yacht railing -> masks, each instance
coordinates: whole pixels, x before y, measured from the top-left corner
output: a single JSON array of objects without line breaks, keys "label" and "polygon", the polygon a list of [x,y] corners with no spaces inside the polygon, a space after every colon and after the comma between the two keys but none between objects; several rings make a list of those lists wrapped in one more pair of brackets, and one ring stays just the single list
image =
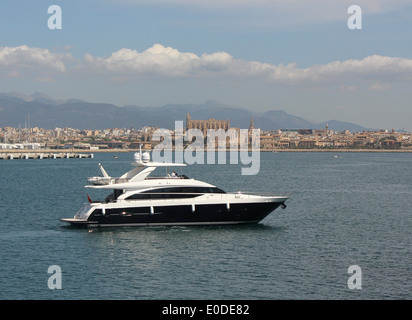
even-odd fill
[{"label": "yacht railing", "polygon": [[291,195],[288,193],[284,193],[286,192],[281,193],[269,192],[250,192],[239,191],[235,192],[227,192],[227,194],[236,195],[249,196],[255,196],[274,197],[278,197],[276,196],[284,197],[288,197]]},{"label": "yacht railing", "polygon": [[150,176],[145,178],[145,180],[162,179],[190,179],[190,178],[184,175],[180,176],[173,176],[175,177],[168,175],[170,176]]}]

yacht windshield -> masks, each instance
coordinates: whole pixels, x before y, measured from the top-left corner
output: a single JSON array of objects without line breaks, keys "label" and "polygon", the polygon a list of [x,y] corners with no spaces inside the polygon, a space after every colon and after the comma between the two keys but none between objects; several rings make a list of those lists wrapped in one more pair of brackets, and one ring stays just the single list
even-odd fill
[{"label": "yacht windshield", "polygon": [[112,202],[116,200],[117,200],[118,197],[123,193],[122,190],[120,190],[114,189],[114,192],[108,195],[105,200],[106,204],[108,202]]}]

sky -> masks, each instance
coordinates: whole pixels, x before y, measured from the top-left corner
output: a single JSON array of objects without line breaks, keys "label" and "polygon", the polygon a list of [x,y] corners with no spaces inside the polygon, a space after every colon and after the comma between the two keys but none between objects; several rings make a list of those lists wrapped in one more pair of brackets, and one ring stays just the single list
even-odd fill
[{"label": "sky", "polygon": [[[332,120],[349,121],[370,128],[412,130],[412,1],[408,0],[210,0],[35,0],[5,0],[0,3],[0,92],[21,92],[28,95],[37,91],[58,99],[76,98],[92,102],[103,102],[118,105],[160,106],[168,103],[183,104],[189,103],[198,104],[211,100],[253,111],[282,110],[315,122]],[[59,20],[57,11],[47,11],[52,4],[61,8],[61,29],[53,28]],[[347,11],[351,5],[357,5],[361,12]],[[356,24],[359,29],[348,28],[348,20]]]}]

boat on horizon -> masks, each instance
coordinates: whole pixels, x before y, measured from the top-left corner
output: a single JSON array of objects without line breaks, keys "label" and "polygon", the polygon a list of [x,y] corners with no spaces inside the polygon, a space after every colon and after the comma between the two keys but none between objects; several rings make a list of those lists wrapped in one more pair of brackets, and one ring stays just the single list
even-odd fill
[{"label": "boat on horizon", "polygon": [[[59,219],[74,226],[87,227],[117,227],[140,226],[172,226],[249,224],[258,223],[278,207],[286,208],[285,202],[289,196],[279,195],[261,195],[238,193],[229,193],[211,184],[182,175],[178,175],[174,172],[169,174],[169,167],[182,167],[187,165],[180,163],[166,163],[150,161],[150,154],[146,152],[142,154],[141,152],[134,155],[133,169],[116,178],[109,176],[101,164],[99,165],[102,176],[88,178],[88,184],[84,187],[94,189],[107,189],[113,191],[102,201],[92,201],[87,194],[89,202],[84,204],[72,218]],[[157,177],[149,176],[158,167],[168,168],[165,176]]]}]

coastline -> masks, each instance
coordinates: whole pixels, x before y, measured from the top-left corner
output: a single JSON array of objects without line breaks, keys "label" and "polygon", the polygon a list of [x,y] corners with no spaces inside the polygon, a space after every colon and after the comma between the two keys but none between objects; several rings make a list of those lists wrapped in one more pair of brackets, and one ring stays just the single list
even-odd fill
[{"label": "coastline", "polygon": [[[92,153],[118,153],[139,152],[139,149],[98,149],[94,150],[69,148],[71,149],[26,149],[22,150],[10,149],[0,149],[0,154],[15,154],[40,153],[83,153],[87,154]],[[337,153],[335,152],[344,153],[357,153],[361,152],[368,153],[412,153],[412,149],[260,149],[260,152],[270,152],[274,153],[283,152],[322,152]],[[220,150],[215,150],[215,152],[222,151]],[[227,149],[226,152],[230,152]]]},{"label": "coastline", "polygon": [[336,152],[345,153],[357,153],[361,152],[368,153],[412,153],[412,149],[279,149],[277,150],[260,150],[263,152],[317,152],[328,152],[332,153]]}]

